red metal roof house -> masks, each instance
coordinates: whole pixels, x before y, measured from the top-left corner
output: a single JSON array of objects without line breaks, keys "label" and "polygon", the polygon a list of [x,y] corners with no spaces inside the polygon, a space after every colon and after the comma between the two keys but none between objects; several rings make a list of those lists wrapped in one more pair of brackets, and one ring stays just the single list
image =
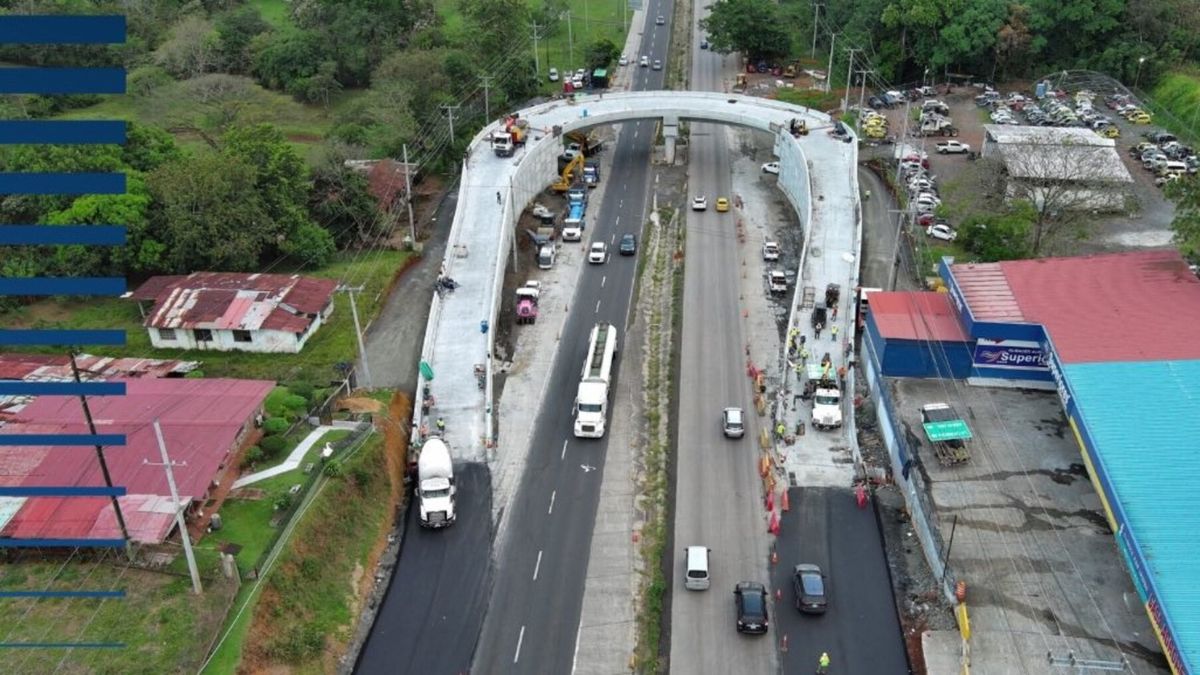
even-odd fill
[{"label": "red metal roof house", "polygon": [[128,297],[140,302],[154,301],[149,313],[143,312],[153,347],[199,350],[298,353],[333,310],[332,297],[337,285],[335,280],[292,275],[197,272],[184,276],[160,276],[149,279]]}]

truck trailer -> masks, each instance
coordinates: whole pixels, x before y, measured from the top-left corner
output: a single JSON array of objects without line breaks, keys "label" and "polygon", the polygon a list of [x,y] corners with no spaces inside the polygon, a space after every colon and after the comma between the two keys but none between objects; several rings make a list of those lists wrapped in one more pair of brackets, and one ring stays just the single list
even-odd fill
[{"label": "truck trailer", "polygon": [[591,331],[588,350],[582,370],[581,380],[574,406],[574,436],[582,438],[602,438],[605,432],[614,362],[618,347],[615,327],[610,324],[601,323],[596,325]]}]

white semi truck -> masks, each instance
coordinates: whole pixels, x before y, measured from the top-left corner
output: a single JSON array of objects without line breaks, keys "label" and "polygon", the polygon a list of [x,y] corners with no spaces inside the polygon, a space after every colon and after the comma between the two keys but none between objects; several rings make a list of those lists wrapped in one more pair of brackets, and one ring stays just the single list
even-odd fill
[{"label": "white semi truck", "polygon": [[447,445],[441,438],[433,437],[424,442],[418,460],[418,492],[421,526],[429,528],[440,528],[454,524],[456,517],[455,501],[456,493],[451,454]]},{"label": "white semi truck", "polygon": [[581,379],[574,405],[575,422],[574,427],[574,436],[584,438],[601,438],[605,432],[613,370],[613,364],[618,347],[615,327],[610,324],[600,323],[591,330],[587,355],[583,366]]}]

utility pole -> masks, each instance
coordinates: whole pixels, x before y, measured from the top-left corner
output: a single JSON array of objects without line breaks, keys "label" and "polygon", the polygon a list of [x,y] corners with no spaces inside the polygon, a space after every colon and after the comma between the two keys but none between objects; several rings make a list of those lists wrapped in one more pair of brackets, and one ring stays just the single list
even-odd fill
[{"label": "utility pole", "polygon": [[575,69],[573,39],[573,33],[570,10],[568,9],[566,12],[568,32],[569,48],[569,63],[572,73]]},{"label": "utility pole", "polygon": [[842,105],[843,111],[848,110],[849,92],[851,87],[852,81],[851,79],[853,70],[854,60],[854,53],[861,50],[860,49],[854,48],[848,48],[849,60],[847,78],[847,86]]},{"label": "utility pole", "polygon": [[[152,463],[144,459],[142,464],[147,465],[164,467],[171,495],[176,524],[179,530],[195,594],[202,594],[202,587],[197,565],[191,545],[190,538],[183,515],[183,508],[181,504],[173,474],[173,465],[169,458],[159,420],[155,417],[153,424],[162,462],[161,464]],[[186,462],[181,462],[179,466],[187,466]]]},{"label": "utility pole", "polygon": [[863,110],[863,104],[865,96],[865,79],[867,74],[873,74],[875,71],[868,69],[861,69],[857,71],[860,75],[860,93],[859,110]]},{"label": "utility pole", "polygon": [[490,82],[493,76],[485,75],[480,75],[485,92],[485,119],[489,122],[491,121],[490,110]]},{"label": "utility pole", "polygon": [[[126,543],[125,547],[127,555],[133,556],[130,546],[130,539],[126,523],[123,517],[119,501],[115,494],[110,494],[110,499],[122,537]],[[114,488],[102,445],[96,444],[95,449],[99,465],[107,488]],[[91,435],[97,435],[97,431],[86,396],[82,394],[79,397],[87,424]],[[69,355],[73,378],[76,383],[81,383],[81,378],[76,359],[76,354],[72,351]]]},{"label": "utility pole", "polygon": [[832,81],[832,72],[834,51],[837,33],[831,33],[831,38],[829,64],[826,73],[826,86],[825,90],[827,94],[831,91]]},{"label": "utility pole", "polygon": [[411,166],[408,159],[407,143],[402,145],[404,168],[404,172],[406,187],[406,200],[407,212],[410,229],[410,238],[415,248],[417,238],[416,236],[414,214],[412,206],[412,201]]},{"label": "utility pole", "polygon": [[896,286],[898,271],[900,264],[899,254],[903,230],[903,221],[906,211],[900,210],[888,210],[889,214],[894,213],[896,216],[896,228],[895,241],[891,257],[891,266],[888,283],[886,289],[890,291],[894,291]]},{"label": "utility pole", "polygon": [[540,80],[540,64],[538,50],[538,25],[535,21],[531,23],[532,28],[533,46],[533,50],[535,61],[535,76]]},{"label": "utility pole", "polygon": [[461,105],[441,105],[442,108],[447,111],[448,115],[450,138],[451,147],[455,144],[454,124],[454,111],[458,109]]},{"label": "utility pole", "polygon": [[349,294],[351,304],[351,308],[355,329],[365,384],[367,389],[372,389],[372,382],[368,365],[367,355],[365,350],[361,328],[357,311],[355,298],[354,294],[363,291],[363,287],[352,287],[344,285],[339,285],[336,290],[340,292],[345,292]]},{"label": "utility pole", "polygon": [[811,57],[815,59],[815,53],[817,40],[818,26],[818,15],[819,11],[823,6],[823,4],[819,2],[814,2],[814,19],[813,36]]}]

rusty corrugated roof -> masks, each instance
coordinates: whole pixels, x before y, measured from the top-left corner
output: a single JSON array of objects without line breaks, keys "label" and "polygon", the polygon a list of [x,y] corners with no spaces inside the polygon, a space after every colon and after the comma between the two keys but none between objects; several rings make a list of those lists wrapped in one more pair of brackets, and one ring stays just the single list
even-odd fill
[{"label": "rusty corrugated roof", "polygon": [[976,321],[1016,322],[1023,323],[1028,321],[1022,313],[1001,263],[971,263],[951,265],[954,277],[963,293],[964,299]]},{"label": "rusty corrugated roof", "polygon": [[250,330],[266,329],[298,333],[306,331],[313,320],[309,316],[318,314],[329,304],[337,284],[335,280],[293,275],[198,272],[184,277],[156,277],[149,280],[133,295],[140,299],[155,290],[155,304],[145,322],[145,326],[160,328],[196,328]]}]

